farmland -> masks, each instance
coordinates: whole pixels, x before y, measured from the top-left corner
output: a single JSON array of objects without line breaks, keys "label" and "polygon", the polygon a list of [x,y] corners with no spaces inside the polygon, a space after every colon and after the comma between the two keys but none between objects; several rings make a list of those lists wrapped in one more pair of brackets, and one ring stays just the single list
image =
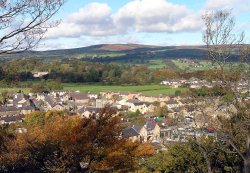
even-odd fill
[{"label": "farmland", "polygon": [[[98,93],[102,91],[113,91],[132,92],[140,92],[147,95],[155,95],[164,94],[173,95],[178,90],[186,90],[186,88],[179,88],[173,89],[175,88],[169,88],[165,86],[161,85],[152,85],[132,86],[121,86],[107,85],[89,84],[70,84],[72,83],[66,84],[64,82],[63,86],[63,90],[68,91],[78,91],[86,93],[88,92],[93,93]],[[24,92],[24,93],[28,93],[30,90],[30,88],[0,88],[0,92],[5,91],[14,91],[18,92],[20,90]]]},{"label": "farmland", "polygon": [[174,94],[176,90],[184,90],[185,88],[174,89],[172,88],[167,88],[166,86],[160,85],[151,85],[133,86],[110,86],[92,85],[74,84],[64,84],[64,90],[75,91],[85,92],[98,93],[102,91],[114,91],[133,92],[141,92],[145,94],[153,95],[166,94],[172,95]]}]

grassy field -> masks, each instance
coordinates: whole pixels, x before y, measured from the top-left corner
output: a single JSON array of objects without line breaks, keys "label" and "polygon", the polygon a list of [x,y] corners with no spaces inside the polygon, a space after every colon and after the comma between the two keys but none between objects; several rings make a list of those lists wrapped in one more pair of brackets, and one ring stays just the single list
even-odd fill
[{"label": "grassy field", "polygon": [[0,88],[0,93],[4,91],[10,91],[19,92],[19,90],[20,90],[25,93],[26,93],[26,94],[30,92],[30,88]]},{"label": "grassy field", "polygon": [[[114,91],[133,92],[140,92],[144,94],[150,95],[154,95],[165,94],[171,95],[175,94],[175,91],[178,90],[184,90],[187,88],[179,88],[175,89],[166,87],[167,86],[159,85],[153,85],[133,86],[105,86],[93,84],[63,84],[63,90],[70,91],[78,91],[86,93],[88,92],[93,93],[98,93],[102,91]],[[5,91],[14,91],[18,92],[20,90],[24,92],[24,93],[28,93],[30,90],[30,88],[0,88],[0,92]]]},{"label": "grassy field", "polygon": [[160,69],[166,67],[166,64],[164,60],[149,60],[148,68],[149,67],[151,69]]},{"label": "grassy field", "polygon": [[[204,61],[194,61],[176,60],[172,60],[172,61],[179,69],[189,71],[210,70],[209,69],[217,68],[215,67],[217,66],[208,61],[202,60]],[[249,64],[245,63],[244,63],[230,62],[232,63],[227,63],[224,65],[224,69],[227,70],[238,69],[242,69],[243,65],[245,69],[246,68],[249,68]]]},{"label": "grassy field", "polygon": [[64,90],[75,91],[85,92],[98,93],[102,91],[118,91],[137,92],[141,92],[145,94],[152,95],[167,94],[172,95],[174,94],[176,90],[185,90],[185,88],[176,88],[178,89],[167,88],[166,86],[158,85],[152,85],[134,86],[110,86],[92,85],[74,84],[64,84]]},{"label": "grassy field", "polygon": [[131,65],[141,65],[146,66],[151,69],[159,69],[167,67],[167,65],[165,61],[166,60],[158,59],[153,59],[149,60],[144,63],[139,63],[135,61],[133,62],[117,62],[116,64]]}]

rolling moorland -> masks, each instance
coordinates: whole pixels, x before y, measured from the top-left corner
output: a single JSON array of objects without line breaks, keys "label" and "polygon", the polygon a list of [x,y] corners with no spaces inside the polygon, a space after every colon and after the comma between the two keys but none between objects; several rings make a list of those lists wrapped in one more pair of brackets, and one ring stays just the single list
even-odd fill
[{"label": "rolling moorland", "polygon": [[205,46],[152,46],[148,45],[128,44],[103,44],[101,45],[97,45],[79,48],[42,51],[28,51],[21,53],[9,55],[4,55],[0,56],[1,60],[16,58],[27,58],[47,60],[62,60],[75,58],[85,60],[83,61],[102,62],[122,62],[124,63],[140,61],[152,59],[176,59],[180,58],[195,59],[205,59]]}]

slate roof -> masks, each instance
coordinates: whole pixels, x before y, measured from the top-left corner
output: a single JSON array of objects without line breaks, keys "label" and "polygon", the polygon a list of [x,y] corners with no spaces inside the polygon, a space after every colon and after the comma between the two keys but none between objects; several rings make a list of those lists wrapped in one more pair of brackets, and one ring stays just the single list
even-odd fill
[{"label": "slate roof", "polygon": [[0,112],[8,112],[15,111],[19,111],[19,109],[17,107],[13,106],[3,106],[1,107],[0,108]]},{"label": "slate roof", "polygon": [[146,103],[142,102],[138,102],[136,103],[132,103],[136,106],[144,105]]},{"label": "slate roof", "polygon": [[30,102],[32,102],[36,109],[41,110],[39,111],[44,111],[45,109],[41,106],[40,106],[42,103],[42,101],[39,101],[35,99],[34,99]]},{"label": "slate roof", "polygon": [[171,99],[170,100],[165,102],[167,104],[177,104],[179,103],[175,100]]},{"label": "slate roof", "polygon": [[137,99],[130,99],[126,102],[135,103],[133,104],[138,103],[141,102]]},{"label": "slate roof", "polygon": [[139,136],[139,133],[132,127],[128,128],[126,128],[122,130],[122,137],[129,138],[130,137]]},{"label": "slate roof", "polygon": [[139,133],[142,128],[143,127],[141,127],[134,125],[131,127],[134,129]]},{"label": "slate roof", "polygon": [[153,119],[148,118],[146,122],[146,129],[149,131],[153,130],[157,124]]},{"label": "slate roof", "polygon": [[15,122],[23,120],[25,116],[23,115],[18,115],[16,116],[12,116],[0,117],[0,121],[5,121],[3,122],[8,123]]},{"label": "slate roof", "polygon": [[135,103],[132,103],[136,106],[144,105],[145,104],[147,106],[151,105],[151,103],[145,102],[139,102]]},{"label": "slate roof", "polygon": [[81,109],[77,110],[77,113],[81,114],[80,115],[84,113],[85,112],[85,108],[83,106]]},{"label": "slate roof", "polygon": [[56,106],[56,103],[54,99],[50,96],[46,95],[44,100],[52,107]]},{"label": "slate roof", "polygon": [[21,108],[18,109],[23,110],[35,110],[35,108],[31,106],[25,106]]}]

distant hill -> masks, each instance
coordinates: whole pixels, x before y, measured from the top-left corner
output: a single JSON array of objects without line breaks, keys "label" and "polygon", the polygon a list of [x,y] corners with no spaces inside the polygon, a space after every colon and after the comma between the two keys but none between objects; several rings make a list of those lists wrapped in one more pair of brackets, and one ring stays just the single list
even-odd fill
[{"label": "distant hill", "polygon": [[11,55],[1,56],[2,59],[9,58],[28,58],[46,60],[60,60],[78,58],[87,61],[102,62],[125,61],[137,60],[146,59],[175,59],[179,58],[192,59],[205,59],[205,46],[154,46],[150,45],[130,44],[102,44],[100,45],[95,45],[86,47],[69,49],[63,49],[44,51],[29,51],[17,54]]}]

